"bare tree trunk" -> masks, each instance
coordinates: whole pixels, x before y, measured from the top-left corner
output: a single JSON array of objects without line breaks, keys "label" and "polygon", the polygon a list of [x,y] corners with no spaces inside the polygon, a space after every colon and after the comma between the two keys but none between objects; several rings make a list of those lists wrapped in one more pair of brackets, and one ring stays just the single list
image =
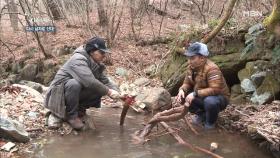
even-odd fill
[{"label": "bare tree trunk", "polygon": [[220,31],[224,26],[230,17],[231,15],[236,2],[238,1],[236,0],[231,0],[227,9],[226,8],[226,12],[222,18],[220,22],[214,29],[214,30],[211,31],[209,35],[205,36],[201,41],[201,42],[206,44],[207,43],[213,39]]},{"label": "bare tree trunk", "polygon": [[47,5],[49,9],[50,10],[54,20],[58,20],[62,18],[62,15],[60,11],[59,6],[56,2],[55,0],[47,0]]},{"label": "bare tree trunk", "polygon": [[[32,32],[37,42],[39,47],[44,55],[45,58],[49,58],[52,56],[48,54],[47,54],[45,50],[43,45],[42,44],[40,40],[39,34],[36,32]],[[22,10],[25,15],[27,13],[24,7],[24,2],[23,4],[22,0],[19,0],[19,3]],[[24,0],[28,10],[29,13],[32,17],[32,14],[29,7],[27,0]],[[25,19],[28,25],[31,26],[32,26],[28,18],[27,17],[26,15],[25,18]],[[35,25],[37,25],[36,22]]]},{"label": "bare tree trunk", "polygon": [[108,18],[105,12],[104,3],[103,5],[103,0],[95,0],[97,5],[98,14],[99,18],[99,23],[102,27],[106,27],[108,24]]},{"label": "bare tree trunk", "polygon": [[[18,14],[9,14],[11,25],[14,31],[18,31],[19,30],[18,25]],[[16,4],[14,0],[6,0],[8,8],[8,12],[11,13],[17,13],[18,11],[17,5]]]}]

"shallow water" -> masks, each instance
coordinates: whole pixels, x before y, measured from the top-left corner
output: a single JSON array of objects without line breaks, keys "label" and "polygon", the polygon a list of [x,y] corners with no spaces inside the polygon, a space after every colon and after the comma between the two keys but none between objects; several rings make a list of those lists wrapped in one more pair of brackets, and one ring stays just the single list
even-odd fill
[{"label": "shallow water", "polygon": [[[119,127],[119,119],[121,111],[120,109],[107,108],[105,107],[101,109],[94,109],[90,112],[98,129],[82,132],[77,135],[57,136],[48,138],[48,144],[43,147],[44,148],[36,153],[35,157],[48,158],[160,158],[209,158],[209,156],[200,153],[194,152],[177,144],[173,137],[166,135],[160,137],[154,138],[144,145],[136,145],[131,142],[130,134],[131,134],[143,127],[141,124],[145,118],[143,115],[135,115],[133,112],[129,111],[126,118],[124,127]],[[200,131],[201,135],[197,136],[192,133],[189,130],[184,133],[184,139],[198,146],[208,149],[211,142],[218,142],[219,147],[216,153],[226,158],[267,158],[271,157],[269,154],[261,150],[246,137],[235,134],[230,134],[226,132],[216,131],[207,132],[203,131]]]}]

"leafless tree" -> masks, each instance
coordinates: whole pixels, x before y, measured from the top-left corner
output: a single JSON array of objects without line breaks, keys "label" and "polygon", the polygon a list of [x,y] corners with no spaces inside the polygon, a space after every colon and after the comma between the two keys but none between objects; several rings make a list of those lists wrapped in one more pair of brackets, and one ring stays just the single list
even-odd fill
[{"label": "leafless tree", "polygon": [[[18,14],[9,14],[11,25],[14,31],[18,31],[19,30],[18,25]],[[12,13],[16,13],[18,12],[18,8],[15,2],[15,0],[6,0],[8,11],[8,12]]]},{"label": "leafless tree", "polygon": [[97,7],[99,20],[99,24],[103,27],[109,26],[108,25],[108,18],[106,14],[105,9],[103,2],[103,0],[95,0]]},{"label": "leafless tree", "polygon": [[[27,0],[19,0],[19,3],[21,8],[24,15],[28,15],[32,17],[32,13],[28,2]],[[38,44],[38,45],[42,52],[45,58],[49,58],[52,56],[48,54],[47,54],[44,47],[41,42],[38,32],[34,31],[32,32]],[[28,16],[25,16],[25,20],[26,20],[28,26],[34,26],[33,23],[32,25],[28,18]],[[37,26],[36,21],[35,24],[34,22],[35,26]],[[26,9],[25,7],[26,5]]]}]

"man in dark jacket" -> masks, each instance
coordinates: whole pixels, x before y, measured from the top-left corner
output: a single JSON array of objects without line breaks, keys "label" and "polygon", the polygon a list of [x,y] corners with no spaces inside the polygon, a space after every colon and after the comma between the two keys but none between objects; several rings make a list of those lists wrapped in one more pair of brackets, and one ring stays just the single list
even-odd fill
[{"label": "man in dark jacket", "polygon": [[88,40],[86,44],[81,46],[75,50],[73,55],[59,70],[55,76],[46,95],[45,106],[50,109],[50,111],[60,118],[64,119],[75,129],[79,129],[83,128],[84,124],[81,119],[85,114],[86,109],[93,106],[94,107],[99,108],[101,104],[101,96],[107,95],[112,98],[116,99],[120,97],[117,86],[113,85],[103,72],[105,67],[102,63],[108,50],[103,39],[98,37],[95,37],[89,40]]},{"label": "man in dark jacket", "polygon": [[207,58],[209,54],[207,46],[208,45],[198,42],[191,44],[185,54],[189,58],[186,76],[183,84],[180,88],[177,97],[177,101],[181,102],[184,97],[189,104],[185,104],[190,106],[189,111],[196,114],[193,119],[193,123],[197,124],[201,123],[205,121],[204,125],[205,129],[211,129],[215,127],[215,123],[218,117],[219,112],[225,109],[229,101],[229,97],[230,93],[225,80],[222,73],[217,65],[213,62]]}]

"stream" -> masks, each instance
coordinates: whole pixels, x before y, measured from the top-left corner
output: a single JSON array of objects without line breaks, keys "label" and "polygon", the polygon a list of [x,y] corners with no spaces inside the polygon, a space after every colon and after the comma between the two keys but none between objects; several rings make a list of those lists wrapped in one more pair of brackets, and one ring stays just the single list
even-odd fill
[{"label": "stream", "polygon": [[[189,149],[179,145],[173,137],[167,134],[160,137],[152,137],[152,140],[143,145],[136,145],[132,143],[130,135],[143,127],[142,123],[146,118],[145,116],[136,114],[132,111],[129,111],[126,117],[125,123],[123,127],[119,127],[119,121],[121,109],[117,108],[103,107],[99,109],[90,109],[89,113],[93,118],[98,129],[81,132],[77,135],[72,134],[63,136],[52,136],[47,139],[47,144],[41,149],[35,153],[34,157],[43,158],[160,158],[208,158],[210,157],[199,152],[195,152]],[[186,132],[183,136],[182,132],[178,133],[187,141],[193,144],[204,148],[209,149],[211,142],[215,142],[219,144],[219,147],[216,153],[226,158],[267,158],[272,157],[268,153],[260,149],[250,140],[246,136],[242,136],[238,134],[234,134],[221,130],[207,131],[199,130],[200,135],[198,136],[194,135],[189,129],[187,130],[181,129]],[[172,128],[175,124],[168,123]]]}]

